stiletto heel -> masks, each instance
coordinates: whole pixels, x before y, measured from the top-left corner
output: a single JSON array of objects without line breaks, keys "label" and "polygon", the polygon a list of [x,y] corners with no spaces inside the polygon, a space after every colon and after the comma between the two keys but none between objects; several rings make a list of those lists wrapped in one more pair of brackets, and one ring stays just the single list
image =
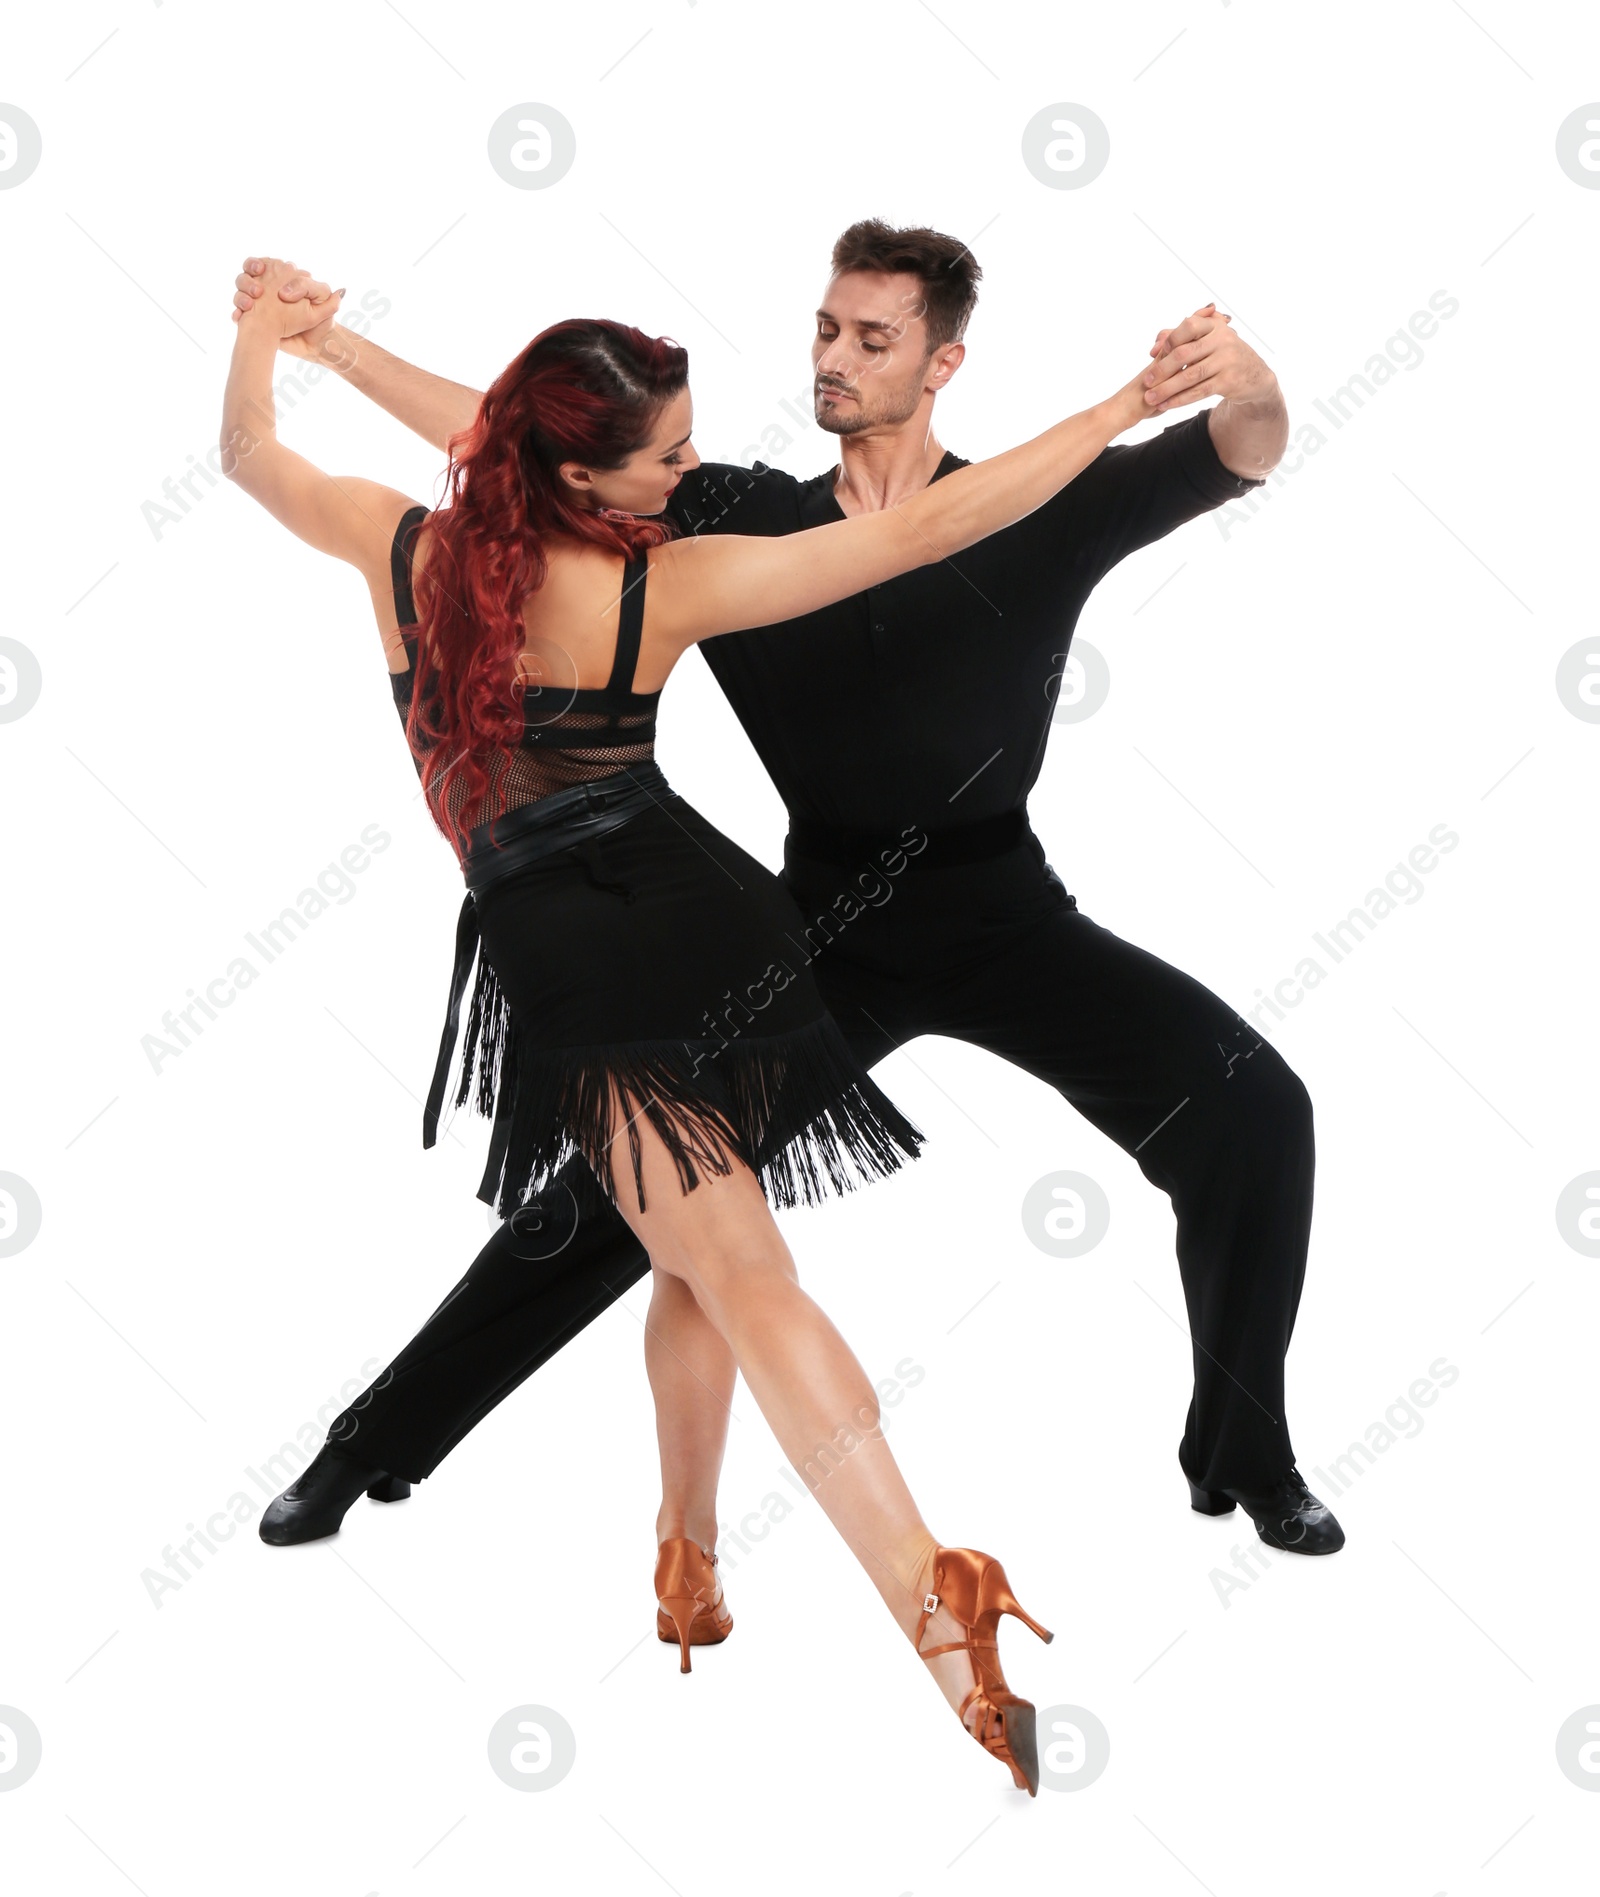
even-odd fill
[{"label": "stiletto heel", "polygon": [[[974,1739],[1010,1769],[1015,1785],[1035,1797],[1039,1785],[1035,1705],[1009,1690],[1000,1666],[997,1637],[999,1621],[1007,1613],[1023,1621],[1042,1641],[1050,1642],[1054,1635],[1024,1611],[1012,1591],[1001,1563],[993,1557],[972,1549],[936,1548],[932,1587],[925,1597],[915,1637],[918,1654],[925,1658],[959,1650],[969,1654],[976,1682],[958,1708],[958,1717]],[[966,1638],[923,1649],[921,1642],[931,1617],[941,1607],[966,1631]],[[970,1725],[966,1715],[976,1707],[978,1716]]]},{"label": "stiletto heel", "polygon": [[733,1619],[724,1601],[714,1553],[709,1556],[692,1538],[670,1538],[659,1545],[655,1576],[658,1639],[669,1643],[676,1640],[680,1648],[680,1673],[691,1673],[690,1645],[719,1644],[732,1631]]},{"label": "stiletto heel", "polygon": [[1234,1499],[1223,1491],[1208,1490],[1188,1481],[1192,1509],[1207,1515],[1220,1516],[1232,1512],[1236,1505]]},{"label": "stiletto heel", "polygon": [[411,1483],[406,1479],[385,1474],[364,1491],[371,1500],[388,1503],[406,1499],[411,1495]]},{"label": "stiletto heel", "polygon": [[1002,1614],[1008,1613],[1019,1619],[1045,1643],[1049,1644],[1054,1640],[1053,1632],[1045,1628],[1028,1614],[1015,1599],[1008,1589],[1002,1586],[1002,1592],[997,1604]]},{"label": "stiletto heel", "polygon": [[[693,1622],[699,1603],[692,1599],[662,1599],[658,1603],[658,1623],[662,1616],[669,1620],[679,1643],[681,1657],[680,1672],[687,1674],[691,1669],[689,1652]],[[674,1635],[661,1630],[658,1625],[658,1637],[670,1640]]]}]

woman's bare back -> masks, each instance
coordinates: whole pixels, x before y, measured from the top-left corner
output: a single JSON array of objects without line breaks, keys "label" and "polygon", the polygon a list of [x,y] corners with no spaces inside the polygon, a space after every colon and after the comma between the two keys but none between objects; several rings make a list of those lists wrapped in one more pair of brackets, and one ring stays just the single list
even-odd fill
[{"label": "woman's bare back", "polygon": [[[610,676],[618,638],[622,589],[627,564],[623,556],[568,536],[550,536],[546,544],[547,574],[544,583],[523,601],[524,648],[519,657],[517,675],[527,684],[583,690],[604,688]],[[373,599],[390,672],[409,669],[389,590],[373,586]],[[640,694],[659,692],[673,665],[651,645],[646,625],[633,687]],[[425,571],[435,543],[431,528],[425,525],[417,532],[412,551],[412,573]]]}]

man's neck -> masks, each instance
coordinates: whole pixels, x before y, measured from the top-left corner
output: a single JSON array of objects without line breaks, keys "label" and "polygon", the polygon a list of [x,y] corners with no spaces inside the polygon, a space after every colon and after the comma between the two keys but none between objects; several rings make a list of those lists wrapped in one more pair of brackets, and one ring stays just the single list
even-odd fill
[{"label": "man's neck", "polygon": [[840,437],[840,465],[834,475],[833,493],[839,507],[848,516],[880,511],[895,505],[927,486],[946,453],[930,425],[908,424],[897,428]]}]

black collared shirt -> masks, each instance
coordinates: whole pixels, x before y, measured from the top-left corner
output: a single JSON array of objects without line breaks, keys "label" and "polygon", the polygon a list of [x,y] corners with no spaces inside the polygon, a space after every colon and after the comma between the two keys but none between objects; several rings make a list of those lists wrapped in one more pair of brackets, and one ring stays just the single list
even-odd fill
[{"label": "black collared shirt", "polygon": [[[1204,409],[1140,443],[1110,445],[1066,487],[1029,516],[959,553],[792,621],[706,640],[699,648],[794,819],[890,836],[913,824],[929,830],[1020,810],[1039,774],[1067,648],[1084,602],[1099,579],[1123,557],[1263,482],[1233,474],[1217,457]],[[704,463],[680,481],[667,510],[682,531],[780,535],[847,518],[833,497],[834,470],[803,481],[756,461],[753,469]],[[947,451],[933,479],[969,464]]]}]

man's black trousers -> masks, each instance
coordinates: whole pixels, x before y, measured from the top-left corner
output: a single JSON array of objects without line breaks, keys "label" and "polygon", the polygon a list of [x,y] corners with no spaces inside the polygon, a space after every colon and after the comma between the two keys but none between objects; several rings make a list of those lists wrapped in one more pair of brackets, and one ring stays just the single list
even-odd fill
[{"label": "man's black trousers", "polygon": [[[784,880],[799,908],[795,944],[865,1066],[924,1033],[953,1037],[989,1050],[1046,1082],[1136,1160],[1145,1177],[1170,1196],[1193,1351],[1195,1384],[1179,1458],[1186,1474],[1204,1487],[1266,1489],[1294,1463],[1284,1406],[1284,1363],[1302,1288],[1313,1204],[1313,1117],[1308,1091],[1278,1053],[1232,1009],[1195,980],[1088,919],[1047,864],[1039,840],[1024,828],[1019,841],[982,861],[938,865],[881,857],[826,862],[788,842]],[[487,1413],[648,1270],[648,1259],[618,1214],[608,1212],[576,1229],[558,1181],[534,1212],[502,1225],[416,1337],[334,1424],[329,1435],[370,1465],[421,1481]],[[931,1146],[919,1164],[940,1164]]]}]

